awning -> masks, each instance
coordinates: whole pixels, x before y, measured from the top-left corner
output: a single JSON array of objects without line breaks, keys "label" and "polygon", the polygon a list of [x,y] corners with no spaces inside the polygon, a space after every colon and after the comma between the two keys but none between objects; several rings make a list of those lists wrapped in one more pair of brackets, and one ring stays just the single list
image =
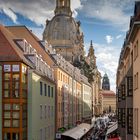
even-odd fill
[{"label": "awning", "polygon": [[110,134],[111,133],[116,130],[117,130],[118,126],[117,121],[113,126],[112,124],[112,128],[111,126],[107,131],[106,135]]},{"label": "awning", "polygon": [[62,136],[67,136],[75,139],[75,140],[79,139],[85,135],[91,128],[91,125],[89,124],[83,123],[79,125],[78,126],[63,133]]}]

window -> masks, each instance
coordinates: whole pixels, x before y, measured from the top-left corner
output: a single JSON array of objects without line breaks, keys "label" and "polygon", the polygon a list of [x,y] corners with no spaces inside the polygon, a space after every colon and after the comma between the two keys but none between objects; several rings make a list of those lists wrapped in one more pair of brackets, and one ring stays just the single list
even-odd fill
[{"label": "window", "polygon": [[59,80],[61,80],[60,77],[60,72],[59,70],[58,75]]},{"label": "window", "polygon": [[121,88],[122,100],[125,100],[126,96],[125,98],[126,95],[125,94],[125,85],[121,85]]},{"label": "window", "polygon": [[40,94],[42,97],[42,82],[40,82]]},{"label": "window", "polygon": [[10,119],[11,117],[11,113],[9,112],[4,112],[4,119]]},{"label": "window", "polygon": [[4,96],[5,98],[9,98],[10,96],[10,89],[8,90],[4,90]]},{"label": "window", "polygon": [[43,110],[42,109],[42,105],[40,105],[40,119],[42,119]]},{"label": "window", "polygon": [[50,86],[48,84],[48,97],[50,97]]},{"label": "window", "polygon": [[125,128],[125,124],[126,126],[125,122],[126,118],[125,120],[126,116],[125,109],[124,107],[121,112],[121,121],[122,123],[121,124],[122,128]]},{"label": "window", "polygon": [[10,120],[4,120],[4,127],[11,127]]},{"label": "window", "polygon": [[13,110],[20,110],[20,105],[18,104],[13,104]]},{"label": "window", "polygon": [[52,110],[51,115],[53,118],[54,114],[53,116],[54,112],[54,109],[52,105]]},{"label": "window", "polygon": [[6,80],[9,81],[10,81],[11,74],[10,73],[6,73],[5,72],[4,77],[5,82]]},{"label": "window", "polygon": [[43,140],[43,133],[41,128],[40,131],[40,140]]},{"label": "window", "polygon": [[134,88],[135,90],[138,89],[138,71],[134,76]]},{"label": "window", "polygon": [[133,78],[131,77],[127,77],[127,94],[128,96],[132,96],[133,94]]},{"label": "window", "polygon": [[133,109],[132,108],[128,108],[127,111],[127,133],[129,134],[133,134]]},{"label": "window", "polygon": [[47,96],[47,86],[48,85],[44,84],[44,88],[45,96]]},{"label": "window", "polygon": [[4,110],[11,110],[11,104],[4,104]]},{"label": "window", "polygon": [[53,87],[51,87],[51,96],[53,99]]},{"label": "window", "polygon": [[19,112],[13,112],[12,115],[13,119],[19,119]]},{"label": "window", "polygon": [[139,114],[138,110],[139,112],[138,108],[135,108],[134,111],[134,134],[137,138],[138,136],[138,127],[139,118]]},{"label": "window", "polygon": [[48,106],[48,116],[50,119],[50,106]]},{"label": "window", "polygon": [[61,82],[62,80],[62,72],[61,74]]},{"label": "window", "polygon": [[47,128],[45,128],[44,132],[45,130],[45,135],[44,133],[45,137],[45,140],[47,140]]},{"label": "window", "polygon": [[12,127],[19,127],[19,120],[13,120],[12,123]]},{"label": "window", "polygon": [[45,119],[47,118],[47,106],[45,105],[44,111]]},{"label": "window", "polygon": [[4,140],[10,140],[10,133],[4,133]]},{"label": "window", "polygon": [[19,133],[12,133],[12,139],[15,140],[19,140]]},{"label": "window", "polygon": [[134,47],[134,61],[135,61],[138,55],[138,41],[137,41],[135,46]]}]

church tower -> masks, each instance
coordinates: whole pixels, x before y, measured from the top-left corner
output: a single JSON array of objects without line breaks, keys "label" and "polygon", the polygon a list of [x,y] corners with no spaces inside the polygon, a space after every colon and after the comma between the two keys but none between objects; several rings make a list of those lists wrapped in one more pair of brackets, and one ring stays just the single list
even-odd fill
[{"label": "church tower", "polygon": [[71,3],[70,5],[70,0],[56,0],[56,4],[55,15],[65,15],[72,16],[72,12],[70,7]]},{"label": "church tower", "polygon": [[109,79],[107,74],[105,73],[104,77],[103,75],[102,88],[104,90],[110,90],[110,84]]},{"label": "church tower", "polygon": [[89,62],[88,62],[91,67],[94,68],[96,67],[96,59],[93,46],[92,41],[91,39],[90,48],[89,49],[88,56],[87,57]]}]

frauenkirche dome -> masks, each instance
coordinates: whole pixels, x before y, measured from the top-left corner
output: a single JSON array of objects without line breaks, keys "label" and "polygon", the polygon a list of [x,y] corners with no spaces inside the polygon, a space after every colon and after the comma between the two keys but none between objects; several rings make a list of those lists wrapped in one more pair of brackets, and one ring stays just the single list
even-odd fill
[{"label": "frauenkirche dome", "polygon": [[46,27],[43,34],[43,40],[45,40],[52,45],[52,47],[56,49],[57,53],[59,53],[67,60],[71,62],[72,62],[77,59],[80,59],[81,55],[84,55],[83,42],[83,34],[80,29],[80,22],[76,22],[72,16],[72,13],[70,7],[70,0],[56,0],[56,4],[55,15],[52,19],[53,20],[46,20]]}]

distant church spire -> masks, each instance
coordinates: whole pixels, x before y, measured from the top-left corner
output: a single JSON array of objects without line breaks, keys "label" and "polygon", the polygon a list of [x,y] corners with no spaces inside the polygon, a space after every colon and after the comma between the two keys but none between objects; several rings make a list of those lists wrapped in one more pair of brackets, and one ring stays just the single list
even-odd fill
[{"label": "distant church spire", "polygon": [[92,41],[91,39],[90,47],[88,53],[88,57],[90,60],[90,65],[93,67],[97,66],[96,65],[96,58],[94,52],[93,43],[92,45]]},{"label": "distant church spire", "polygon": [[110,90],[110,82],[107,74],[105,73],[103,77],[102,85],[102,89],[105,90]]},{"label": "distant church spire", "polygon": [[71,5],[70,0],[56,0],[56,4],[55,15],[65,15],[72,16],[72,12],[70,7]]}]

